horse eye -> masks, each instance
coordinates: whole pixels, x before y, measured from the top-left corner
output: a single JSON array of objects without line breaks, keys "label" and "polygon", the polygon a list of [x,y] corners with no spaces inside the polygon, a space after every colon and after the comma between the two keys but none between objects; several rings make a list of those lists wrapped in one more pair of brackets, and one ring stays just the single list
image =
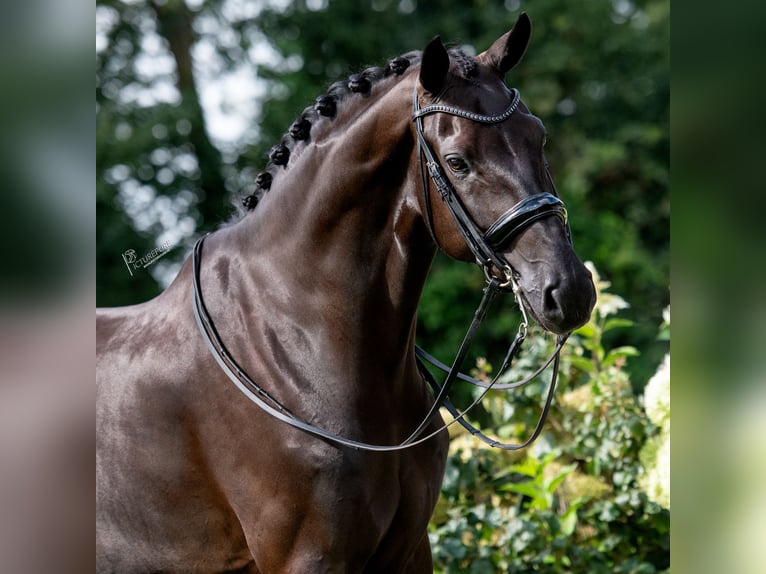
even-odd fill
[{"label": "horse eye", "polygon": [[449,168],[455,173],[463,173],[468,171],[468,166],[466,162],[462,158],[455,156],[451,156],[446,158],[446,162]]}]

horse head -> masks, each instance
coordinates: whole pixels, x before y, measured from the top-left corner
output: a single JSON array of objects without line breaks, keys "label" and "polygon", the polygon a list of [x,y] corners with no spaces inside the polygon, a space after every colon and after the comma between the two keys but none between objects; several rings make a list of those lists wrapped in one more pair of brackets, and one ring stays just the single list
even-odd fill
[{"label": "horse head", "polygon": [[432,181],[422,178],[423,192],[419,199],[420,209],[437,245],[451,257],[466,261],[476,260],[490,273],[504,275],[539,324],[553,333],[567,333],[587,322],[595,302],[595,291],[590,273],[573,250],[563,202],[558,199],[545,156],[546,131],[544,125],[519,99],[518,92],[507,87],[503,77],[522,59],[531,35],[531,24],[526,14],[521,14],[512,29],[493,43],[489,49],[473,58],[456,51],[448,52],[438,37],[430,42],[423,53],[415,95],[414,130],[426,157],[424,162]]}]

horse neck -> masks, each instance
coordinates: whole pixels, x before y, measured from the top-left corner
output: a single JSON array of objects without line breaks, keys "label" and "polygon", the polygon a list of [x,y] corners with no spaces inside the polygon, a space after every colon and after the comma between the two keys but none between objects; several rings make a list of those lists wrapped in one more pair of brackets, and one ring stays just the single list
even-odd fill
[{"label": "horse neck", "polygon": [[435,250],[417,209],[418,178],[409,113],[412,83],[405,79],[371,101],[344,102],[336,119],[318,129],[315,139],[296,153],[288,166],[279,175],[257,208],[233,228],[235,248],[243,254],[240,274],[248,278],[246,290],[263,290],[266,281],[276,304],[303,310],[311,318],[317,313],[353,344],[390,347],[385,354],[402,356],[404,348],[412,346],[417,303]]}]

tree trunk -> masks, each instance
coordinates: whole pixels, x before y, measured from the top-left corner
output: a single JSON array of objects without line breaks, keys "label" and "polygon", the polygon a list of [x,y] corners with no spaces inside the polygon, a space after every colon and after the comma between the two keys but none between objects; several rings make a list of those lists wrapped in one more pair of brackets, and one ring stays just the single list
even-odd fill
[{"label": "tree trunk", "polygon": [[226,211],[226,192],[222,170],[222,160],[220,152],[211,142],[206,131],[204,116],[194,78],[192,51],[195,36],[192,24],[193,17],[183,0],[169,0],[164,3],[151,2],[151,6],[156,16],[159,34],[167,40],[176,64],[177,76],[177,86],[182,98],[182,103],[192,127],[189,138],[195,149],[200,171],[200,187],[198,209],[202,219],[198,227],[209,228],[221,220]]}]

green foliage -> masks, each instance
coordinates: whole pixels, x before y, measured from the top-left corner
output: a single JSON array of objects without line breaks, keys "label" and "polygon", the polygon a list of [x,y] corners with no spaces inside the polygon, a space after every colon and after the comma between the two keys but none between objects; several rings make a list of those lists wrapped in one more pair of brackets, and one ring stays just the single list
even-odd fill
[{"label": "green foliage", "polygon": [[[440,503],[431,524],[430,534],[438,573],[544,572],[549,573],[651,573],[664,571],[669,565],[669,512],[650,499],[641,484],[645,474],[640,452],[659,432],[637,401],[624,366],[638,351],[628,346],[610,348],[603,343],[611,332],[631,327],[631,321],[615,316],[628,306],[622,298],[607,291],[608,285],[592,267],[600,299],[589,323],[577,331],[562,353],[562,390],[551,412],[546,431],[533,448],[521,454],[491,449],[464,433],[453,437]],[[543,390],[543,383],[531,390],[537,401],[528,401],[530,395],[491,398],[482,417],[485,426],[514,441],[526,437],[536,420]],[[553,349],[540,333],[531,339],[531,354],[514,374],[517,379]],[[487,374],[492,368],[482,361],[477,374]],[[509,416],[523,423],[508,424]]]}]

